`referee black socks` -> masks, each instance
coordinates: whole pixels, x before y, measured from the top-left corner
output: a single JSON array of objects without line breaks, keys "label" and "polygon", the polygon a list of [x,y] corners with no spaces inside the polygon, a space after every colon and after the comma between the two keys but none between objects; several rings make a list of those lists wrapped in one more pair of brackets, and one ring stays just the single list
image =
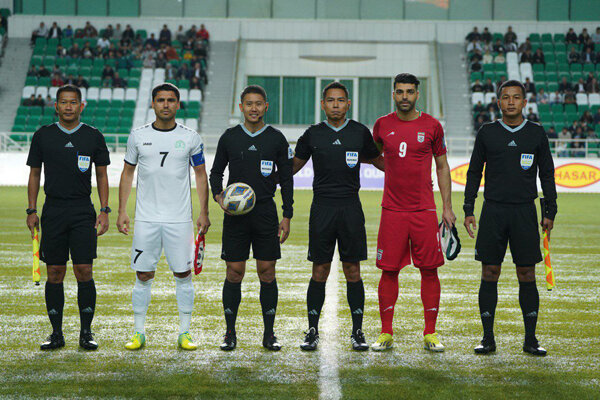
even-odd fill
[{"label": "referee black socks", "polygon": [[94,279],[86,282],[78,282],[78,291],[77,295],[81,324],[81,331],[91,331],[91,325],[95,311],[96,299],[96,289]]},{"label": "referee black socks", "polygon": [[364,308],[365,298],[364,285],[362,279],[356,282],[351,282],[347,281],[347,298],[351,313],[353,327],[352,328],[352,334],[355,334],[359,329],[362,330],[362,325]]},{"label": "referee black socks", "polygon": [[226,327],[227,331],[231,332],[235,332],[235,325],[239,306],[241,299],[241,282],[234,283],[229,281],[225,278],[222,294],[222,299],[226,323]]},{"label": "referee black socks", "polygon": [[309,329],[314,327],[316,332],[318,335],[318,326],[320,315],[325,299],[325,292],[326,282],[317,282],[311,278],[309,284],[307,294],[307,303],[308,315]]},{"label": "referee black socks", "polygon": [[272,335],[278,300],[278,288],[276,278],[271,283],[260,281],[260,302],[262,310],[264,325],[264,334],[266,338]]},{"label": "referee black socks", "polygon": [[497,286],[498,282],[494,282],[481,280],[481,283],[479,293],[479,305],[480,313],[484,334],[484,338],[491,339],[495,338],[493,329],[495,312],[498,298]]},{"label": "referee black socks", "polygon": [[535,340],[535,335],[539,306],[539,294],[535,280],[532,282],[519,282],[519,301],[523,314],[525,329],[525,342],[528,344],[532,344]]},{"label": "referee black socks", "polygon": [[64,304],[64,292],[63,283],[51,283],[47,281],[45,287],[45,297],[48,316],[52,325],[54,333],[60,333],[62,336],[62,324]]}]

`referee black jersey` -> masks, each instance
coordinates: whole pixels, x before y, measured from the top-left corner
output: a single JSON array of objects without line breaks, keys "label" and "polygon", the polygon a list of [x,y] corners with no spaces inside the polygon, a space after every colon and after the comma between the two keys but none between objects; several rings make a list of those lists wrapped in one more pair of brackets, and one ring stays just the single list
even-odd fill
[{"label": "referee black jersey", "polygon": [[43,162],[44,178],[45,176],[44,189],[47,200],[69,201],[74,200],[89,199],[91,194],[92,163],[98,166],[105,166],[110,164],[109,154],[104,137],[99,130],[86,124],[82,123],[72,130],[68,130],[56,123],[43,126],[37,130],[33,136],[27,162],[28,167],[41,168]]},{"label": "referee black jersey", "polygon": [[484,199],[501,203],[514,204],[530,203],[538,197],[538,191],[536,181],[538,170],[542,189],[547,204],[546,217],[553,220],[557,211],[556,202],[557,197],[554,174],[554,166],[547,136],[541,125],[526,120],[520,125],[516,127],[507,126],[501,119],[482,126],[477,135],[467,174],[464,208],[466,216],[473,215],[474,204],[480,184],[483,169],[485,163],[485,180]]},{"label": "referee black jersey", "polygon": [[372,134],[366,126],[348,118],[345,123],[337,129],[325,121],[315,125],[310,126],[298,140],[295,152],[295,156],[303,160],[308,160],[312,155],[314,172],[313,191],[316,198],[339,198],[356,197],[360,188],[360,159],[369,160],[375,158],[380,154],[373,140]]},{"label": "referee black jersey", "polygon": [[278,172],[283,204],[283,216],[290,219],[293,215],[293,185],[292,164],[293,152],[282,132],[268,125],[253,133],[249,131],[242,125],[238,125],[225,131],[219,140],[213,165],[210,172],[210,183],[213,197],[223,192],[222,182],[225,168],[229,165],[229,173],[228,184],[239,182],[245,183],[252,187],[258,201],[274,197],[276,186],[274,172]]}]

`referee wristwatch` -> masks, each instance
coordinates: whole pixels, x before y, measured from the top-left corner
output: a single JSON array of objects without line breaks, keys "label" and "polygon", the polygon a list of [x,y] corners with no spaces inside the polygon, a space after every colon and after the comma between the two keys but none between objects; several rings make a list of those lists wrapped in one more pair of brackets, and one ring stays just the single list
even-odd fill
[{"label": "referee wristwatch", "polygon": [[36,213],[37,213],[37,209],[33,208],[27,208],[26,210],[26,214],[29,215]]},{"label": "referee wristwatch", "polygon": [[104,213],[108,214],[112,211],[110,207],[106,206],[108,207],[102,207],[100,210],[100,212],[104,212]]}]

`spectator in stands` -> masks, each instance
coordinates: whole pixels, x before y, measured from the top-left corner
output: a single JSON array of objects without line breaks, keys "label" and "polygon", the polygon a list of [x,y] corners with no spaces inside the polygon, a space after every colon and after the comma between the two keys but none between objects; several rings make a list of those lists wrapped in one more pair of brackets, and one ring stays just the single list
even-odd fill
[{"label": "spectator in stands", "polygon": [[584,45],[583,44],[587,43],[588,38],[590,38],[587,28],[583,28],[582,32],[578,37],[577,43]]},{"label": "spectator in stands", "polygon": [[166,68],[167,62],[167,60],[164,54],[165,53],[158,53],[158,54],[155,61],[155,67],[158,68]]},{"label": "spectator in stands", "polygon": [[52,79],[51,81],[51,85],[54,87],[59,87],[64,85],[64,81],[62,79],[59,74],[54,74]]},{"label": "spectator in stands", "polygon": [[200,62],[198,62],[194,64],[194,68],[192,76],[196,78],[200,81],[205,83],[203,84],[208,84],[208,80],[205,69],[202,68]]},{"label": "spectator in stands", "polygon": [[492,92],[490,93],[494,93],[495,92],[495,88],[493,82],[492,84],[491,78],[487,78],[483,86],[483,91],[487,93]]},{"label": "spectator in stands", "polygon": [[34,106],[44,107],[45,102],[41,94],[39,94],[35,99],[33,103]]},{"label": "spectator in stands", "polygon": [[81,57],[82,53],[81,49],[79,47],[78,43],[73,43],[72,47],[67,51],[67,58],[70,59],[77,59]]},{"label": "spectator in stands", "polygon": [[155,37],[154,34],[155,33],[151,33],[149,38],[144,42],[144,46],[150,45],[153,49],[158,49],[158,42]]},{"label": "spectator in stands", "polygon": [[466,47],[467,52],[472,52],[476,50],[477,50],[481,51],[482,49],[481,43],[477,40],[473,40],[467,45],[467,49]]},{"label": "spectator in stands", "polygon": [[535,53],[533,55],[532,60],[532,64],[544,64],[545,66],[545,59],[544,54],[541,48],[537,48]]},{"label": "spectator in stands", "polygon": [[127,85],[127,83],[125,79],[121,78],[118,72],[115,72],[112,81],[112,87],[115,88],[125,88]]},{"label": "spectator in stands", "polygon": [[568,44],[575,44],[578,42],[578,38],[576,33],[574,32],[573,28],[569,28],[569,29],[565,37],[565,42]]},{"label": "spectator in stands", "polygon": [[51,72],[49,76],[52,76],[56,74],[60,75],[62,78],[62,73],[61,68],[57,65],[55,64],[53,67]]},{"label": "spectator in stands", "polygon": [[116,68],[119,69],[125,69],[129,70],[132,66],[132,62],[129,56],[125,53],[119,50],[118,52],[117,50]]},{"label": "spectator in stands", "polygon": [[[488,105],[488,110],[490,106],[491,106],[496,114],[499,114],[500,112],[500,111],[497,100],[495,96],[492,96],[491,101]],[[499,87],[498,85],[497,87]]]},{"label": "spectator in stands", "polygon": [[565,104],[576,104],[576,97],[573,91],[571,90],[567,90],[569,91],[565,92],[563,102]]},{"label": "spectator in stands", "polygon": [[506,63],[506,59],[504,53],[505,52],[499,52],[494,59],[494,63],[498,64],[502,64]]},{"label": "spectator in stands", "polygon": [[580,54],[576,51],[575,47],[571,47],[570,51],[568,55],[568,60],[569,64],[578,63],[580,63]]},{"label": "spectator in stands", "polygon": [[487,108],[486,113],[488,121],[494,121],[499,117],[499,113],[494,107],[491,103]]},{"label": "spectator in stands", "polygon": [[479,115],[476,120],[474,124],[475,132],[477,133],[483,124],[486,122],[483,115]]},{"label": "spectator in stands", "polygon": [[586,51],[588,48],[592,50],[592,53],[595,49],[595,45],[590,36],[588,34],[587,40],[583,43],[581,48],[582,52],[586,52]]},{"label": "spectator in stands", "polygon": [[59,26],[58,28],[57,22],[53,22],[53,23],[47,34],[47,38],[59,38],[59,40],[62,36],[62,30]]},{"label": "spectator in stands", "polygon": [[117,23],[113,32],[112,38],[118,39],[118,40],[122,39],[123,29],[122,31],[121,24],[119,23]]},{"label": "spectator in stands", "polygon": [[594,118],[590,112],[589,110],[585,110],[583,114],[582,114],[580,118],[580,122],[588,124],[593,124],[594,122]]},{"label": "spectator in stands", "polygon": [[483,56],[482,56],[480,51],[478,50],[474,50],[471,55],[470,57],[470,61],[471,63],[477,61],[477,62],[481,62],[483,60]]},{"label": "spectator in stands", "polygon": [[529,38],[526,38],[525,42],[524,42],[519,46],[518,51],[520,53],[524,53],[532,50],[532,46]]},{"label": "spectator in stands", "polygon": [[484,90],[484,88],[479,79],[476,79],[471,88],[472,92],[476,93],[483,92]]},{"label": "spectator in stands", "polygon": [[166,44],[164,45],[170,46],[171,42],[171,32],[168,28],[166,24],[164,24],[162,29],[159,34],[159,45]]},{"label": "spectator in stands", "polygon": [[31,40],[31,44],[34,44],[37,38],[39,37],[43,37],[43,38],[47,37],[48,33],[48,29],[45,25],[44,22],[41,22],[38,28],[33,31],[32,33]]},{"label": "spectator in stands", "polygon": [[[507,79],[506,75],[501,75],[500,79],[496,82],[496,88],[500,88],[503,83],[507,81]],[[494,97],[494,99],[494,104],[496,101]]]},{"label": "spectator in stands", "polygon": [[536,96],[536,100],[535,98],[536,103],[541,104],[547,104],[549,101],[549,97],[547,93],[546,94],[544,88],[540,88]]},{"label": "spectator in stands", "polygon": [[67,25],[63,32],[63,37],[66,38],[72,38],[73,36],[73,30],[71,25]]},{"label": "spectator in stands", "polygon": [[[91,59],[89,58],[94,58],[96,54],[96,52],[91,46],[89,41],[86,41],[82,50],[81,49],[81,54],[82,58]],[[102,48],[98,48],[98,54],[102,53]]]},{"label": "spectator in stands", "polygon": [[472,31],[467,34],[466,39],[467,42],[471,42],[475,40],[480,41],[481,39],[481,35],[478,31],[478,27],[474,27]]},{"label": "spectator in stands", "polygon": [[83,30],[85,38],[86,37],[94,37],[98,36],[98,32],[94,26],[88,21],[87,21],[85,26]]},{"label": "spectator in stands", "polygon": [[555,129],[554,126],[551,126],[546,132],[548,138],[551,139],[558,139],[558,134]]},{"label": "spectator in stands", "polygon": [[183,43],[187,41],[187,38],[186,33],[184,30],[183,25],[179,25],[178,29],[175,34],[175,39],[180,42]]},{"label": "spectator in stands", "polygon": [[596,55],[595,54],[590,47],[588,47],[582,52],[581,57],[581,63],[586,64],[591,64],[595,62]]},{"label": "spectator in stands", "polygon": [[80,74],[79,74],[77,79],[76,79],[74,83],[76,87],[88,89],[89,88],[89,84],[87,80]]},{"label": "spectator in stands", "polygon": [[567,78],[563,76],[560,83],[559,82],[558,92],[562,94],[566,93],[568,91],[572,90],[572,87],[570,82],[568,82]]},{"label": "spectator in stands", "polygon": [[67,51],[63,46],[59,44],[57,47],[56,54],[57,57],[59,58],[63,58],[67,56]]},{"label": "spectator in stands", "polygon": [[590,82],[586,84],[586,93],[590,94],[593,93],[600,93],[600,85],[597,79],[595,78],[593,78]]},{"label": "spectator in stands", "polygon": [[122,34],[121,39],[126,39],[130,41],[133,41],[135,37],[135,33],[130,24],[127,24],[125,29]]},{"label": "spectator in stands", "polygon": [[36,66],[34,65],[32,65],[27,72],[27,75],[28,77],[31,76],[37,77],[38,75],[38,71]]},{"label": "spectator in stands", "polygon": [[[202,42],[198,42],[195,47],[194,50],[194,56],[199,59],[206,59],[207,55],[206,47],[204,43]],[[480,54],[477,50],[475,53],[480,55]]]},{"label": "spectator in stands", "polygon": [[558,157],[567,157],[568,155],[568,142],[571,138],[571,134],[568,130],[567,127],[563,127],[561,131],[558,136],[559,140],[556,147]]},{"label": "spectator in stands", "polygon": [[44,106],[48,108],[49,107],[53,107],[55,102],[54,101],[50,95],[48,94],[46,97]]},{"label": "spectator in stands", "polygon": [[490,51],[489,49],[486,49],[482,60],[483,64],[489,64],[493,63],[493,56]]},{"label": "spectator in stands", "polygon": [[175,60],[179,60],[179,56],[176,49],[172,46],[168,46],[165,50],[164,53],[165,57],[168,61]]},{"label": "spectator in stands", "polygon": [[485,107],[480,100],[474,105],[473,110],[475,114],[477,114],[481,113],[485,111]]},{"label": "spectator in stands", "polygon": [[516,43],[517,41],[517,37],[516,33],[514,33],[511,26],[508,26],[508,29],[504,37],[504,42],[507,43]]},{"label": "spectator in stands", "polygon": [[102,37],[99,37],[96,44],[98,44],[96,45],[102,49],[102,50],[109,47],[111,43],[108,37],[104,36],[100,36]]},{"label": "spectator in stands", "polygon": [[102,36],[108,39],[110,39],[112,38],[114,34],[114,30],[112,24],[107,24],[109,25],[105,28]]},{"label": "spectator in stands", "polygon": [[593,116],[593,124],[596,125],[600,124],[600,108],[598,108]]},{"label": "spectator in stands", "polygon": [[527,50],[521,54],[520,62],[523,63],[531,63],[533,60],[533,56],[531,52],[531,50]]},{"label": "spectator in stands", "polygon": [[598,45],[599,43],[600,45],[600,27],[597,27],[595,31],[596,32],[592,34],[591,37],[593,43]]},{"label": "spectator in stands", "polygon": [[478,72],[482,70],[482,66],[480,62],[478,61],[473,61],[475,62],[471,63],[470,68],[472,72]]},{"label": "spectator in stands", "polygon": [[173,68],[172,64],[167,64],[165,70],[165,80],[173,80],[177,79],[177,71]]},{"label": "spectator in stands", "polygon": [[182,63],[182,64],[177,72],[177,75],[178,79],[182,79],[189,80],[193,74],[193,70],[190,69],[187,63]]},{"label": "spectator in stands", "polygon": [[50,75],[50,71],[48,71],[44,65],[41,65],[38,70],[38,77],[49,77]]},{"label": "spectator in stands", "polygon": [[74,74],[68,74],[67,78],[64,80],[64,84],[69,84],[74,85],[76,84],[76,80],[73,75]]},{"label": "spectator in stands", "polygon": [[583,79],[584,78],[580,78],[576,84],[574,86],[574,91],[577,93],[586,93],[586,85]]},{"label": "spectator in stands", "polygon": [[115,73],[113,69],[110,65],[106,64],[105,64],[103,69],[102,71],[101,78],[102,80],[111,79],[114,77]]},{"label": "spectator in stands", "polygon": [[194,75],[190,81],[190,89],[197,89],[202,90],[202,83],[198,77],[195,76]]},{"label": "spectator in stands", "polygon": [[493,51],[496,52],[505,52],[505,46],[501,43],[500,39],[497,39],[495,44],[493,46]]},{"label": "spectator in stands", "polygon": [[570,138],[573,138],[574,135],[576,130],[580,125],[578,120],[574,120],[570,126],[569,125],[568,130],[570,134]]},{"label": "spectator in stands", "polygon": [[529,107],[528,110],[528,114],[526,115],[526,119],[533,122],[539,122],[539,118],[538,116],[534,111],[533,113],[533,108]]},{"label": "spectator in stands", "polygon": [[23,101],[23,106],[33,106],[35,103],[35,94],[31,94],[31,96]]},{"label": "spectator in stands", "polygon": [[509,43],[505,43],[505,51],[506,53],[511,52],[517,52],[517,43],[515,42],[511,42]]},{"label": "spectator in stands", "polygon": [[201,24],[200,29],[197,33],[196,36],[204,42],[208,42],[210,38],[210,35],[204,24]]},{"label": "spectator in stands", "polygon": [[196,25],[192,25],[188,31],[186,31],[186,35],[188,39],[196,39],[197,29]]},{"label": "spectator in stands", "polygon": [[492,39],[492,36],[490,32],[489,31],[488,27],[484,27],[484,29],[481,35],[481,41],[485,43],[487,45],[489,45]]}]

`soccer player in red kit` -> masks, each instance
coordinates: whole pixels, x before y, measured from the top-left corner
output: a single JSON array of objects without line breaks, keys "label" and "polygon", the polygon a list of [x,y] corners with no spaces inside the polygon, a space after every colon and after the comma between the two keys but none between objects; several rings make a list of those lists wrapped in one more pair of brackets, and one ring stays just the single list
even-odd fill
[{"label": "soccer player in red kit", "polygon": [[395,76],[393,96],[397,111],[379,118],[374,125],[373,136],[376,143],[384,152],[385,181],[378,241],[376,264],[382,271],[378,292],[382,331],[377,341],[371,346],[372,350],[381,351],[393,347],[393,332],[392,325],[394,309],[398,294],[398,276],[401,269],[412,262],[421,272],[421,297],[423,302],[425,323],[424,335],[425,349],[437,352],[443,351],[444,347],[437,337],[435,326],[439,308],[440,286],[437,268],[445,264],[439,238],[438,222],[433,193],[432,175],[432,155],[435,160],[438,183],[443,203],[442,220],[449,228],[454,225],[456,218],[452,210],[451,197],[451,181],[443,130],[438,120],[416,109],[415,104],[419,97],[419,80],[412,74],[404,73]]}]

